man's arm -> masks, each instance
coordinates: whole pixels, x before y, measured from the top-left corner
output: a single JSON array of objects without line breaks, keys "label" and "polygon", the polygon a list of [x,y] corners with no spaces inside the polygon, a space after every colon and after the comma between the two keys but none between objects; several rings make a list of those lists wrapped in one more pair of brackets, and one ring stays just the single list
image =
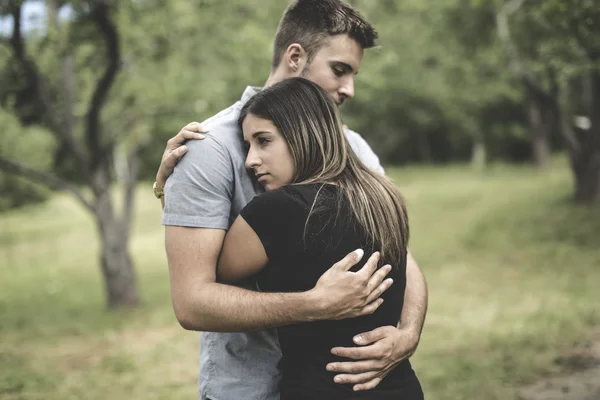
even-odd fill
[{"label": "man's arm", "polygon": [[[427,288],[425,279],[410,251],[407,258],[406,279],[406,287],[404,299],[404,304],[399,323],[396,327],[386,326],[356,336],[353,342],[362,347],[344,348],[335,348],[331,351],[337,355],[356,360],[342,363],[331,363],[326,366],[327,370],[340,372],[335,378],[337,383],[354,383],[354,390],[365,390],[373,388],[399,363],[414,353],[419,342],[425,318],[427,307]],[[379,159],[361,135],[345,127],[345,133],[354,151],[365,165],[373,170],[384,174],[384,169],[380,164]]]},{"label": "man's arm", "polygon": [[190,330],[215,331],[250,331],[285,325],[293,323],[325,319],[340,319],[370,314],[376,310],[383,301],[377,297],[390,286],[389,280],[384,282],[385,274],[376,271],[378,256],[376,252],[357,274],[348,270],[362,258],[362,252],[351,253],[325,273],[313,290],[301,293],[262,293],[222,284],[216,282],[216,267],[225,234],[225,230],[167,226],[166,231],[166,245],[170,276],[172,301],[176,316],[183,328]]},{"label": "man's arm", "polygon": [[406,357],[408,357],[414,353],[420,339],[426,316],[428,304],[428,295],[427,284],[424,275],[409,250],[407,260],[406,275],[407,283],[405,291],[403,308],[398,326],[398,329],[407,331],[407,334],[412,334],[413,338],[409,340],[408,347],[412,350]]},{"label": "man's arm", "polygon": [[407,261],[406,275],[407,281],[404,299],[404,304],[400,320],[397,327],[389,326],[380,327],[372,331],[359,334],[353,338],[354,342],[361,347],[343,348],[332,348],[332,354],[349,358],[356,361],[329,363],[326,370],[338,372],[335,378],[335,383],[348,384],[354,384],[354,390],[368,390],[377,386],[386,375],[402,361],[410,356],[416,351],[424,323],[427,307],[427,287],[425,278],[409,250]]}]

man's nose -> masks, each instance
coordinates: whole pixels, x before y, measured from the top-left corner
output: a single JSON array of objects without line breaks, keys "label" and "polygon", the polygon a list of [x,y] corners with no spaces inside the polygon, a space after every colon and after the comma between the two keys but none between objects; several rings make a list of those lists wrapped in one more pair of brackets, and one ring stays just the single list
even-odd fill
[{"label": "man's nose", "polygon": [[354,77],[350,75],[346,81],[340,89],[339,94],[345,97],[346,98],[353,98],[354,96]]}]

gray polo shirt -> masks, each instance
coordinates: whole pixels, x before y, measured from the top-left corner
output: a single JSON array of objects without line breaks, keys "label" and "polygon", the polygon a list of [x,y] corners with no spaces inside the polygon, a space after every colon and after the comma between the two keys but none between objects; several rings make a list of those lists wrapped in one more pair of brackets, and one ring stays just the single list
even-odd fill
[{"label": "gray polo shirt", "polygon": [[[165,207],[162,221],[164,225],[222,229],[227,230],[245,205],[262,190],[245,168],[245,153],[237,121],[242,107],[261,88],[247,87],[242,96],[241,100],[202,123],[209,130],[205,140],[187,142],[188,152],[180,161],[165,186]],[[199,387],[200,399],[222,400],[235,399],[258,400],[279,400],[280,362],[281,354],[275,329],[258,332],[244,333],[221,333],[201,332]],[[378,158],[360,135],[350,130],[345,130],[346,135],[353,150],[368,167],[383,174]],[[256,285],[249,280],[242,286],[256,291]]]}]

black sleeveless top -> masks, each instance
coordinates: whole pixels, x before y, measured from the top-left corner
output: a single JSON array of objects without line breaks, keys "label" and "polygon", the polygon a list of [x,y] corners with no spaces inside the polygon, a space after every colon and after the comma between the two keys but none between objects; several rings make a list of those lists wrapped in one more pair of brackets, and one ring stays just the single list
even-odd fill
[{"label": "black sleeveless top", "polygon": [[[307,184],[303,185],[290,185],[257,196],[241,211],[241,215],[257,234],[262,242],[269,260],[268,264],[256,277],[261,291],[272,292],[298,292],[312,289],[322,274],[351,251],[360,248],[365,249],[365,256],[351,271],[356,271],[360,269],[374,250],[369,244],[364,230],[357,224],[343,190],[336,185]],[[388,325],[396,326],[401,314],[406,283],[406,257],[390,263],[394,267],[388,276],[394,279],[393,285],[383,294],[384,302],[373,315],[336,321],[322,321],[290,325],[277,329],[283,357],[282,366],[281,400],[302,399],[403,399],[410,400],[423,398],[420,386],[408,360],[401,363],[373,390],[354,392],[351,386],[333,383],[334,373],[325,370],[327,363],[335,361],[348,361],[331,354],[330,349],[337,346],[352,347],[354,335]],[[318,193],[312,216],[306,221]]]}]

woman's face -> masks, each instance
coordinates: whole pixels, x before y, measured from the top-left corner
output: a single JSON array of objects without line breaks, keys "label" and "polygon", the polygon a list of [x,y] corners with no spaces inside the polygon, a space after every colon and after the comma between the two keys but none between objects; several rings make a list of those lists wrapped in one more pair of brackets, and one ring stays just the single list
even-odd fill
[{"label": "woman's face", "polygon": [[295,169],[292,156],[287,143],[273,123],[269,120],[263,119],[249,113],[242,123],[244,142],[247,147],[248,152],[245,164],[246,168],[252,169],[259,183],[268,191],[276,189],[292,182],[295,174]]}]

